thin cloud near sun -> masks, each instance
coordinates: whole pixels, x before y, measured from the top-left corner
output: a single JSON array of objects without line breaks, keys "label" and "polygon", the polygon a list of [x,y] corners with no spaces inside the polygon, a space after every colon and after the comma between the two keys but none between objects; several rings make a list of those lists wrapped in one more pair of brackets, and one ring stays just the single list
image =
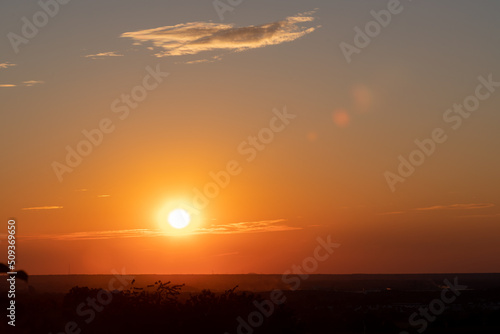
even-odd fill
[{"label": "thin cloud near sun", "polygon": [[[22,239],[33,240],[41,240],[39,239],[68,241],[75,240],[90,240],[122,238],[155,237],[170,236],[175,235],[161,230],[147,229],[128,229],[126,230],[94,231],[82,232],[77,232],[65,234],[58,234],[31,236],[23,236]],[[205,228],[199,228],[189,233],[190,235],[209,234],[219,234],[252,233],[273,232],[299,230],[304,229],[299,227],[294,227],[284,224],[285,219],[278,219],[274,220],[268,220],[253,222],[242,222],[217,225],[211,225]],[[41,209],[44,207],[28,208],[31,210]]]},{"label": "thin cloud near sun", "polygon": [[64,207],[62,206],[42,206],[38,207],[32,207],[22,208],[22,210],[48,210],[61,209]]},{"label": "thin cloud near sun", "polygon": [[[314,31],[320,26],[306,27],[302,25],[316,20],[313,16],[315,10],[288,17],[283,20],[254,26],[237,27],[233,24],[228,24],[208,22],[193,22],[183,23],[171,26],[164,26],[156,28],[122,33],[120,37],[125,38],[130,38],[134,41],[133,45],[139,45],[150,42],[157,48],[160,49],[154,56],[159,57],[193,55],[209,51],[222,51],[239,52],[293,41]],[[220,59],[216,57],[211,61]]]},{"label": "thin cloud near sun", "polygon": [[200,228],[193,233],[200,234],[222,234],[245,233],[268,232],[284,231],[295,230],[303,229],[298,227],[291,227],[282,223],[286,221],[285,219],[279,219],[275,220],[269,220],[253,222],[243,222],[226,224],[216,225],[211,225],[205,228]]}]

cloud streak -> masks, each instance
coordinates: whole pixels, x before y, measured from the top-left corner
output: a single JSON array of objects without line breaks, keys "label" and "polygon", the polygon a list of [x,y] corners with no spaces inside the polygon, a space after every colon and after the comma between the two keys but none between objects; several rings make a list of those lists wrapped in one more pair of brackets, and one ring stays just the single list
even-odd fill
[{"label": "cloud streak", "polygon": [[211,51],[226,51],[239,52],[293,41],[316,30],[318,27],[306,27],[302,25],[314,21],[314,10],[288,17],[280,21],[255,26],[237,27],[232,24],[205,22],[191,22],[174,25],[123,33],[120,37],[133,39],[135,45],[150,43],[161,50],[154,55],[160,57],[190,55],[195,55],[202,52]]},{"label": "cloud streak", "polygon": [[31,80],[27,81],[21,82],[23,83],[19,85],[15,84],[0,84],[0,88],[20,87],[30,87],[36,85],[45,83],[44,81],[36,80]]},{"label": "cloud streak", "polygon": [[101,59],[109,57],[120,57],[124,55],[116,53],[116,51],[108,51],[110,52],[105,52],[94,54],[86,55],[83,57],[94,59]]},{"label": "cloud streak", "polygon": [[[121,238],[155,237],[170,236],[178,235],[160,230],[146,229],[128,229],[124,230],[96,231],[81,232],[77,232],[65,234],[53,234],[26,236],[21,237],[30,240],[58,240],[62,241],[85,240],[99,240]],[[284,224],[285,219],[278,219],[276,220],[269,220],[254,222],[243,222],[218,225],[211,225],[205,228],[199,228],[188,233],[192,235],[209,234],[222,234],[245,233],[254,233],[271,232],[295,230],[300,230],[301,228],[288,226]],[[26,208],[30,210],[54,208],[63,208],[61,207],[39,207],[35,208]]]},{"label": "cloud streak", "polygon": [[0,69],[8,69],[6,68],[17,66],[17,64],[15,64],[8,62],[4,62],[6,63],[0,63]]},{"label": "cloud streak", "polygon": [[[406,214],[415,211],[428,211],[451,210],[469,210],[482,209],[494,207],[497,205],[490,203],[468,203],[466,204],[460,204],[442,205],[438,205],[427,207],[417,208],[411,209],[408,211],[398,211],[379,213],[376,215],[391,215]],[[486,215],[481,215],[482,217]],[[473,216],[475,217],[479,217],[479,216]],[[469,217],[474,217],[472,216],[468,216]]]},{"label": "cloud streak", "polygon": [[34,207],[22,208],[22,210],[46,210],[61,209],[64,207],[62,206],[43,206],[39,207]]},{"label": "cloud streak", "polygon": [[302,229],[302,228],[287,226],[289,225],[281,224],[286,221],[283,219],[278,219],[276,220],[269,220],[254,222],[243,222],[226,224],[212,225],[208,227],[204,228],[200,228],[196,231],[198,235],[199,234],[223,234],[246,233],[269,232],[296,230]]},{"label": "cloud streak", "polygon": [[30,81],[25,81],[24,80],[23,85],[29,87],[39,84],[43,84],[44,82],[45,81],[35,80],[28,80]]},{"label": "cloud streak", "polygon": [[442,205],[438,205],[429,207],[419,208],[414,209],[414,210],[419,211],[424,211],[443,210],[457,210],[455,209],[463,210],[482,209],[492,207],[496,206],[495,205],[490,203],[471,203],[469,204],[462,204]]}]

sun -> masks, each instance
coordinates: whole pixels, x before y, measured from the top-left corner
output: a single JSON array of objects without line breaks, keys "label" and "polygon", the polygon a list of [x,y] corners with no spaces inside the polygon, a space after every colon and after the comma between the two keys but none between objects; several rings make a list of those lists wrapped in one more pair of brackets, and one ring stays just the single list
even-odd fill
[{"label": "sun", "polygon": [[190,201],[183,198],[166,198],[161,201],[159,208],[154,214],[154,218],[160,231],[166,236],[185,236],[195,234],[203,224],[203,213],[190,205]]},{"label": "sun", "polygon": [[168,221],[171,226],[177,229],[181,229],[186,227],[190,224],[191,218],[189,214],[186,210],[180,209],[176,209],[172,211],[171,211],[168,216]]}]

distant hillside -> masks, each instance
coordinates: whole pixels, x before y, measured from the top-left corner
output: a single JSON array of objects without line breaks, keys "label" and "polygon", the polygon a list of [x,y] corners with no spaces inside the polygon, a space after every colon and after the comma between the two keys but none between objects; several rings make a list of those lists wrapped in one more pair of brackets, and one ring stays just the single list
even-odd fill
[{"label": "distant hillside", "polygon": [[[500,274],[381,274],[377,275],[371,274],[355,274],[351,275],[311,275],[306,279],[301,281],[300,290],[328,290],[343,291],[384,290],[388,289],[414,291],[438,290],[445,279],[453,280],[457,276],[460,284],[467,285],[469,289],[500,288]],[[291,287],[283,281],[281,275],[271,275],[250,274],[246,275],[131,275],[135,280],[134,287],[144,287],[157,281],[170,281],[174,284],[185,284],[183,292],[197,292],[203,289],[210,289],[214,291],[223,291],[238,285],[238,290],[253,291],[268,291],[276,288],[287,290]],[[91,288],[107,288],[114,275],[30,275],[29,285],[38,292],[66,293],[74,286],[85,286]],[[27,290],[28,286],[25,282],[18,282],[18,290]],[[0,280],[0,290],[4,291],[7,287],[5,280]]]}]

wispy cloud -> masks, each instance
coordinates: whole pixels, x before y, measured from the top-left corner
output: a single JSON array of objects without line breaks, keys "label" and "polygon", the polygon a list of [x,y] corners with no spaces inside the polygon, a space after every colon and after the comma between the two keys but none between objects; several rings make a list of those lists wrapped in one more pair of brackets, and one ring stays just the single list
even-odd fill
[{"label": "wispy cloud", "polygon": [[43,82],[45,81],[33,80],[28,80],[30,81],[25,81],[18,85],[19,84],[0,84],[0,88],[19,87],[30,87],[36,85],[45,83]]},{"label": "wispy cloud", "polygon": [[120,57],[124,55],[120,54],[119,54],[115,51],[108,51],[110,52],[105,52],[94,54],[86,55],[83,57],[94,59],[102,59],[108,57]]},{"label": "wispy cloud", "polygon": [[[124,230],[99,231],[77,232],[65,234],[53,234],[26,236],[22,238],[33,240],[45,239],[54,240],[97,240],[119,238],[155,237],[177,235],[162,230],[146,229],[128,229]],[[234,223],[222,225],[211,225],[205,228],[199,228],[188,233],[192,235],[207,234],[220,234],[243,233],[251,233],[272,232],[294,230],[298,230],[302,228],[288,226],[284,224],[279,224],[284,222],[284,219],[270,220],[254,222],[248,222]]]},{"label": "wispy cloud", "polygon": [[496,204],[488,203],[471,203],[469,204],[460,204],[442,205],[438,205],[429,207],[419,208],[413,210],[420,211],[443,210],[454,210],[458,209],[461,210],[482,209],[492,207],[496,206],[494,205]]},{"label": "wispy cloud", "polygon": [[197,60],[183,62],[186,64],[192,64],[205,63],[209,63],[217,61],[222,59],[222,56],[219,55],[211,57],[210,58]]},{"label": "wispy cloud", "polygon": [[101,195],[97,195],[98,198],[107,198],[112,196],[107,194],[103,194]]},{"label": "wispy cloud", "polygon": [[62,206],[43,206],[39,207],[34,207],[22,208],[22,210],[46,210],[61,209],[64,207]]},{"label": "wispy cloud", "polygon": [[[411,209],[408,211],[396,211],[379,213],[376,215],[396,215],[408,213],[414,211],[427,211],[450,210],[466,210],[483,209],[497,206],[491,203],[469,203],[467,204],[460,204],[442,205],[438,205],[427,207],[417,208]],[[467,217],[472,217],[471,215]]]},{"label": "wispy cloud", "polygon": [[76,232],[64,234],[49,234],[41,235],[25,236],[22,238],[28,239],[32,239],[67,240],[67,241],[74,240],[97,240],[101,239],[124,238],[156,236],[161,236],[162,234],[159,230],[137,229],[129,229],[127,230],[96,231],[80,232]]},{"label": "wispy cloud", "polygon": [[314,10],[288,17],[280,21],[255,26],[237,27],[233,24],[229,24],[206,22],[190,22],[144,30],[123,33],[120,37],[133,39],[135,45],[149,42],[161,50],[154,55],[158,57],[192,55],[207,51],[222,50],[237,52],[290,42],[314,31],[319,27],[304,27],[303,24],[314,21]]},{"label": "wispy cloud", "polygon": [[199,234],[223,234],[244,233],[267,232],[286,231],[303,229],[298,227],[292,227],[282,223],[286,221],[283,219],[279,219],[275,220],[268,220],[253,222],[242,222],[226,224],[222,224],[216,225],[214,224],[204,228],[200,228],[196,231],[198,235]]},{"label": "wispy cloud", "polygon": [[28,87],[40,84],[43,84],[44,82],[45,81],[33,80],[28,80],[30,81],[25,81],[24,80],[23,85]]},{"label": "wispy cloud", "polygon": [[17,66],[17,64],[15,64],[8,62],[4,62],[6,63],[0,63],[0,69],[5,69],[11,67]]}]

